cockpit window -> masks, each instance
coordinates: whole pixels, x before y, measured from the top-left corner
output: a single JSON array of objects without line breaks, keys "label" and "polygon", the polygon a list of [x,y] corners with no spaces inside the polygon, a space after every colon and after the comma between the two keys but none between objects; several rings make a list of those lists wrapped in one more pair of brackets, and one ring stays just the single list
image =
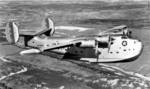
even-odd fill
[{"label": "cockpit window", "polygon": [[123,39],[127,39],[129,37],[125,36],[120,37]]}]

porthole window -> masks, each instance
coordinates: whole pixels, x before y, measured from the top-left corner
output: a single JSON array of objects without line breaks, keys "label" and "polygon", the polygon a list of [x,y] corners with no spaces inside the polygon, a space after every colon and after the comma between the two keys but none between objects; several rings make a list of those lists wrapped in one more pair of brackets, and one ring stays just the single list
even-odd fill
[{"label": "porthole window", "polygon": [[111,45],[113,45],[113,42],[111,42]]},{"label": "porthole window", "polygon": [[134,44],[136,44],[136,41],[134,41]]},{"label": "porthole window", "polygon": [[56,43],[53,43],[53,45],[56,45]]}]

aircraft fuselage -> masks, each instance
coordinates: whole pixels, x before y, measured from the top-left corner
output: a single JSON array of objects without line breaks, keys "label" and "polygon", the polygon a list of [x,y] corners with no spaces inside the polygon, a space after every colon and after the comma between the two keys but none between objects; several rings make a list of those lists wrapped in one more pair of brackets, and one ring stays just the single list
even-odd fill
[{"label": "aircraft fuselage", "polygon": [[[48,50],[48,51],[57,53],[61,54],[65,54],[68,53],[81,58],[81,60],[93,62],[107,62],[120,61],[127,60],[135,58],[139,56],[141,52],[143,47],[142,43],[138,40],[124,37],[120,36],[114,36],[109,42],[107,39],[107,37],[97,37],[98,42],[98,46],[97,51],[98,51],[98,55],[95,53],[96,47],[95,48],[96,41],[94,39],[90,39],[86,40],[86,39],[82,41],[82,45],[76,45],[60,48],[55,49],[51,50]],[[56,46],[62,44],[81,39],[84,39],[82,38],[62,38],[48,37],[42,38],[38,36],[36,36],[27,43],[29,47],[37,48],[44,47]],[[97,59],[98,56],[98,60]]]}]

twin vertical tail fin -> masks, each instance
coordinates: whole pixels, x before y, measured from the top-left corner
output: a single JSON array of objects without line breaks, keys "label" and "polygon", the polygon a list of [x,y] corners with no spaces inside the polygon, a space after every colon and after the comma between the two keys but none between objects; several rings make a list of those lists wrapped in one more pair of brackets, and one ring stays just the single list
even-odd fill
[{"label": "twin vertical tail fin", "polygon": [[[7,23],[5,32],[6,38],[9,43],[14,44],[19,40],[19,34],[18,27],[15,22],[11,22]],[[44,32],[43,30],[41,33],[38,34],[46,34],[48,36],[52,36],[54,34],[55,30],[53,21],[49,18],[48,17],[45,21],[45,24],[47,31]]]},{"label": "twin vertical tail fin", "polygon": [[6,38],[9,43],[14,44],[19,40],[19,36],[18,25],[17,27],[16,23],[12,22],[10,22],[6,25],[6,29],[5,32]]},{"label": "twin vertical tail fin", "polygon": [[46,23],[46,27],[49,31],[50,30],[49,36],[52,36],[54,34],[55,30],[53,21],[49,18],[48,17],[45,21]]}]

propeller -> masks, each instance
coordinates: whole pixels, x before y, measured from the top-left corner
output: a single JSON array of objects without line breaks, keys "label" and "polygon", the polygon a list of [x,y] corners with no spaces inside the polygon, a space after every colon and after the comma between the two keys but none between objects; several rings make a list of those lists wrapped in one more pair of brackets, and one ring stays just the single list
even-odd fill
[{"label": "propeller", "polygon": [[109,53],[112,37],[111,39],[111,35],[106,36],[109,37],[104,40],[105,39],[101,38],[96,37],[95,40],[95,53],[97,60],[96,62],[98,62],[99,58],[99,56],[101,53],[99,49],[99,42],[108,42],[108,51]]}]

